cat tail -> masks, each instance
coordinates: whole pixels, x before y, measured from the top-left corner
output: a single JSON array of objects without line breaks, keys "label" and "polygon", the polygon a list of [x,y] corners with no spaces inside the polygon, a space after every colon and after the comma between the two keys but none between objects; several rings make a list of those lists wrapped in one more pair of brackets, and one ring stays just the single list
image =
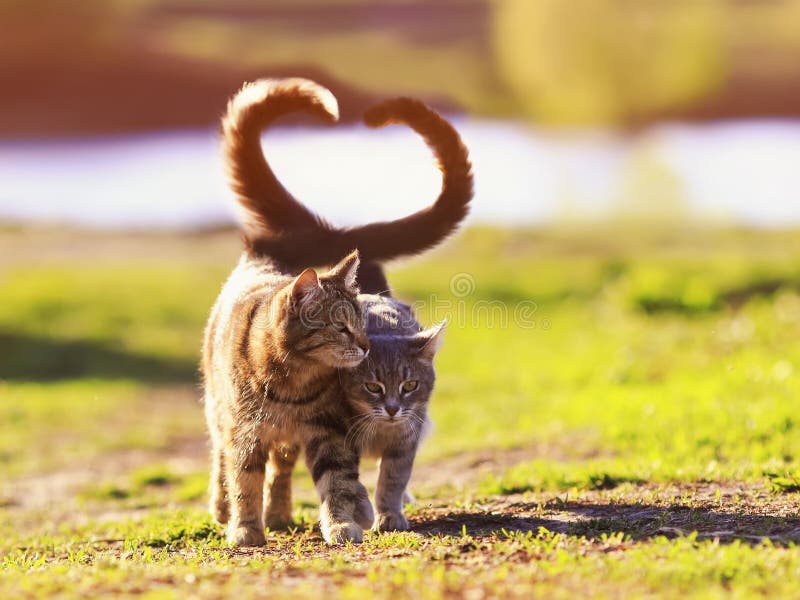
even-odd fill
[{"label": "cat tail", "polygon": [[290,264],[299,266],[332,264],[354,249],[358,249],[363,263],[377,263],[403,256],[418,254],[438,244],[454,232],[467,214],[473,194],[473,177],[467,149],[451,124],[422,102],[408,98],[398,98],[383,102],[369,109],[364,116],[365,123],[373,129],[393,124],[405,124],[420,134],[432,150],[443,176],[442,188],[436,201],[426,208],[400,219],[341,229],[334,228],[320,219],[297,226],[282,222],[277,235],[266,235],[250,242],[250,250],[257,254],[266,255]]},{"label": "cat tail", "polygon": [[372,128],[380,128],[393,124],[403,124],[409,126],[423,138],[432,151],[443,178],[440,194],[432,205],[408,216],[394,221],[371,224],[346,230],[345,235],[353,239],[353,247],[359,248],[366,259],[381,261],[401,256],[420,253],[435,246],[452,234],[467,215],[473,194],[473,176],[467,148],[452,125],[437,113],[420,101],[408,98],[399,98],[386,101],[368,110],[364,116],[365,123]]},{"label": "cat tail", "polygon": [[310,113],[329,123],[338,122],[338,104],[332,92],[309,80],[298,78],[287,79],[263,79],[248,83],[229,101],[226,113],[222,119],[222,147],[229,183],[244,213],[244,236],[246,244],[263,237],[306,228],[326,229],[328,225],[291,195],[278,180],[264,157],[261,144],[261,133],[277,118],[287,113],[301,111]]}]

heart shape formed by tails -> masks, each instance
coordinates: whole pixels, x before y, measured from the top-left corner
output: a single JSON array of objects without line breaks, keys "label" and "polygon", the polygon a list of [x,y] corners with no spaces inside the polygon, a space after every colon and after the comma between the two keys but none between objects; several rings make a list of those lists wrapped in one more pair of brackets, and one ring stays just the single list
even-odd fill
[{"label": "heart shape formed by tails", "polygon": [[[395,258],[419,253],[436,245],[453,233],[467,214],[473,193],[473,178],[467,149],[451,124],[424,103],[410,98],[390,99],[371,108],[364,114],[364,122],[373,129],[393,124],[405,124],[420,134],[432,150],[444,177],[441,192],[433,204],[404,218],[347,228],[336,228],[314,213],[292,196],[278,180],[264,156],[261,145],[261,134],[275,119],[289,112],[305,111],[329,123],[338,121],[338,103],[330,91],[310,80],[293,78],[280,80],[264,79],[246,84],[230,101],[222,123],[222,143],[230,183],[245,214],[244,237],[248,251],[257,255],[265,255],[293,268],[331,264],[355,249],[359,251],[364,271],[377,267],[377,263]],[[381,287],[383,281],[369,287]]]}]

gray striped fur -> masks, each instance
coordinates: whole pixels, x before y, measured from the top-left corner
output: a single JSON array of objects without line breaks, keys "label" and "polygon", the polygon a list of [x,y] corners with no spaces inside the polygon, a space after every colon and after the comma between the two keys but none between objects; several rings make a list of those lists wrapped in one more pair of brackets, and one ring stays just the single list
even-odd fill
[{"label": "gray striped fur", "polygon": [[[375,498],[376,518],[373,527],[380,531],[408,529],[408,522],[403,514],[403,507],[410,496],[407,489],[418,447],[430,424],[427,413],[428,402],[435,382],[433,359],[442,342],[443,324],[423,331],[408,306],[392,298],[372,295],[360,295],[359,299],[367,318],[367,330],[371,346],[370,355],[357,367],[342,372],[342,384],[349,403],[357,415],[348,435],[348,444],[358,449],[360,454],[379,457],[379,474]],[[414,382],[415,389],[409,391],[402,388],[405,382]],[[376,393],[367,387],[381,386],[381,391]]]}]

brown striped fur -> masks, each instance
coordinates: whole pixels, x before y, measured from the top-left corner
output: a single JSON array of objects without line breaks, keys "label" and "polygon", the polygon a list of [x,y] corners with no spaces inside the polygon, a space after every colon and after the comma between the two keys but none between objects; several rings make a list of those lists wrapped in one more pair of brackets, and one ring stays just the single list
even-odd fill
[{"label": "brown striped fur", "polygon": [[[231,185],[245,213],[244,237],[247,250],[216,304],[206,332],[203,365],[206,384],[206,412],[212,439],[212,511],[221,522],[229,522],[228,539],[235,544],[263,543],[263,526],[282,526],[290,519],[291,499],[290,476],[301,446],[305,447],[306,459],[322,499],[321,522],[324,537],[330,542],[361,538],[360,528],[372,525],[372,508],[357,478],[358,451],[343,444],[348,425],[356,416],[337,385],[330,385],[334,354],[303,344],[291,332],[305,331],[291,320],[291,310],[273,312],[304,266],[330,264],[355,247],[365,259],[357,275],[364,292],[385,293],[389,290],[379,261],[421,252],[446,238],[466,216],[473,186],[467,151],[456,132],[444,119],[419,101],[403,98],[387,101],[368,111],[364,121],[373,128],[399,122],[413,127],[432,148],[443,174],[442,192],[432,206],[399,220],[337,230],[293,198],[275,177],[261,150],[260,132],[287,111],[304,110],[332,123],[338,118],[337,103],[329,91],[306,79],[258,80],[245,86],[230,102],[223,123],[223,145]],[[356,314],[352,285],[345,285],[344,295]],[[296,352],[283,353],[294,339]]]},{"label": "brown striped fur", "polygon": [[[338,121],[338,106],[335,98],[328,90],[309,80],[296,78],[279,80],[265,79],[246,84],[230,101],[222,121],[222,148],[227,167],[229,183],[245,213],[244,229],[245,239],[248,244],[257,239],[275,237],[284,231],[318,227],[325,228],[329,226],[293,198],[278,180],[265,159],[261,147],[261,131],[282,115],[296,111],[308,112],[329,123]],[[309,265],[331,264],[356,247],[351,247],[326,261],[315,263],[294,264],[298,269]],[[275,255],[262,253],[276,259]]]},{"label": "brown striped fur", "polygon": [[358,454],[345,445],[348,414],[343,400],[336,369],[354,367],[367,355],[369,345],[354,282],[359,257],[354,252],[331,270],[319,276],[310,268],[298,274],[283,272],[266,259],[244,255],[223,288],[210,317],[205,336],[202,369],[204,377],[206,414],[212,443],[211,510],[219,522],[228,523],[228,542],[237,545],[263,545],[265,521],[274,527],[289,520],[288,480],[300,446],[305,448],[306,460],[321,498],[321,529],[329,544],[361,539],[362,529],[372,522],[361,501],[367,493],[358,481]]},{"label": "brown striped fur", "polygon": [[336,228],[298,202],[278,181],[265,158],[261,146],[261,132],[284,113],[300,110],[310,113],[331,124],[338,119],[338,104],[329,91],[313,82],[304,79],[266,80],[246,84],[231,101],[223,121],[223,146],[231,186],[246,214],[245,241],[251,252],[299,269],[311,265],[330,265],[351,250],[358,249],[363,264],[358,279],[363,292],[378,293],[387,288],[379,262],[419,253],[436,245],[453,233],[467,214],[473,193],[473,179],[468,152],[455,129],[443,118],[422,102],[409,98],[390,99],[370,109],[363,117],[368,127],[379,128],[394,124],[405,124],[420,134],[432,150],[443,177],[442,190],[433,204],[404,218],[347,228]]}]

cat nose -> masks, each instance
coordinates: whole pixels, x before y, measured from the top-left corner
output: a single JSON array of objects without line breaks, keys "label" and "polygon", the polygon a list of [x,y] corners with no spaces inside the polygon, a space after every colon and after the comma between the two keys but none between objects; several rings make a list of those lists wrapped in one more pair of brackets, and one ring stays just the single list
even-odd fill
[{"label": "cat nose", "polygon": [[358,347],[361,349],[365,356],[369,353],[370,348],[370,344],[368,340],[364,339],[357,342]]},{"label": "cat nose", "polygon": [[393,404],[386,404],[385,408],[388,414],[392,417],[396,415],[399,410],[399,406],[396,404],[391,403]]}]

